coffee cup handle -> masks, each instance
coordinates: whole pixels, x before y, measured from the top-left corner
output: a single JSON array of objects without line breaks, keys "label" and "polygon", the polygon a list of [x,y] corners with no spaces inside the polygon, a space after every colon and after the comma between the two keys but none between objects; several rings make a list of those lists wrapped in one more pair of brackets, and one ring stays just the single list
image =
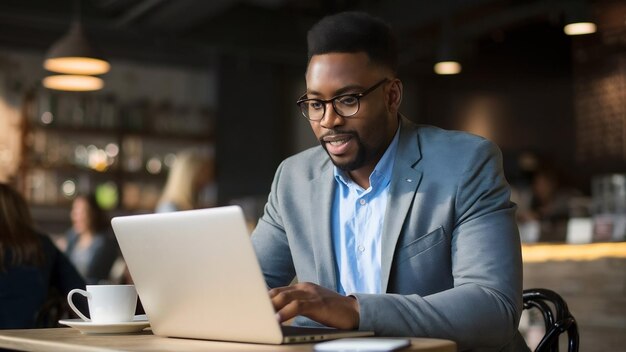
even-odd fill
[{"label": "coffee cup handle", "polygon": [[90,322],[91,320],[78,310],[72,301],[72,296],[74,293],[78,293],[89,299],[91,295],[90,293],[84,290],[80,289],[73,289],[68,293],[67,298],[67,300],[70,307],[79,317],[85,321]]}]

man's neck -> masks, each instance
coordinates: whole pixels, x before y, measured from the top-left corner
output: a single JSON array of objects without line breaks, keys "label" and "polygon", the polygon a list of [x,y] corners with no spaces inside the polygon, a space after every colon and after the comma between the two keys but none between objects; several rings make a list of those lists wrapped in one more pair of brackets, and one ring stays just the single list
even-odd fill
[{"label": "man's neck", "polygon": [[364,189],[368,189],[370,186],[370,176],[375,168],[375,164],[366,166],[365,166],[357,170],[347,172],[350,178],[361,187]]},{"label": "man's neck", "polygon": [[356,170],[350,171],[345,173],[355,182],[364,189],[368,189],[370,186],[370,177],[377,165],[383,157],[385,153],[391,144],[398,131],[400,123],[400,115],[398,115],[398,125],[397,125],[394,133],[389,139],[385,147],[374,160]]}]

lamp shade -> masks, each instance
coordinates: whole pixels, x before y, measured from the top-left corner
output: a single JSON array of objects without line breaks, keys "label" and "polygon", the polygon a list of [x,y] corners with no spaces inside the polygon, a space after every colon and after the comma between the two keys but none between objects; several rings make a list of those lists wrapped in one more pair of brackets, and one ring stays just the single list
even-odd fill
[{"label": "lamp shade", "polygon": [[565,33],[570,36],[590,34],[595,33],[597,30],[596,24],[593,22],[589,5],[586,1],[580,0],[578,1],[573,1],[570,3],[570,7],[566,8],[565,17],[565,24],[563,29]]},{"label": "lamp shade", "polygon": [[439,46],[436,63],[433,68],[435,73],[439,75],[453,75],[458,74],[462,71],[462,66],[457,57],[450,39],[448,38],[443,38]]},{"label": "lamp shade", "polygon": [[62,73],[84,75],[93,75],[104,74],[110,70],[110,64],[95,52],[88,42],[84,34],[82,26],[80,22],[74,22],[67,34],[51,46],[46,56],[44,64],[44,68],[50,71]]},{"label": "lamp shade", "polygon": [[597,29],[595,23],[588,21],[584,22],[575,22],[569,23],[564,26],[564,31],[566,34],[571,36],[576,35],[582,35],[595,33]]},{"label": "lamp shade", "polygon": [[458,74],[461,72],[462,68],[461,64],[457,61],[447,60],[449,61],[441,61],[437,62],[434,66],[434,72],[439,75],[453,75]]},{"label": "lamp shade", "polygon": [[53,75],[44,78],[42,82],[43,86],[49,89],[68,91],[93,91],[102,89],[104,85],[103,80],[97,77],[82,75]]},{"label": "lamp shade", "polygon": [[455,39],[453,33],[451,21],[449,17],[446,17],[442,23],[441,36],[437,51],[436,63],[433,67],[434,72],[439,75],[455,75],[460,73],[462,69],[461,63],[459,62],[457,52],[456,54]]}]

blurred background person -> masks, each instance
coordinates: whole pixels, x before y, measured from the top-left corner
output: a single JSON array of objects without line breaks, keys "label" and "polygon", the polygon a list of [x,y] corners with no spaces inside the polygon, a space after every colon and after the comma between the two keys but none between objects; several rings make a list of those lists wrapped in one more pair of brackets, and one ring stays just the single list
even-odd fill
[{"label": "blurred background person", "polygon": [[97,201],[94,194],[80,195],[74,199],[70,215],[72,227],[67,231],[65,253],[78,270],[88,284],[95,284],[108,281],[112,266],[119,254],[119,248],[110,228],[109,220]]},{"label": "blurred background person", "polygon": [[[69,260],[57,248],[48,237],[36,231],[33,225],[30,212],[25,200],[20,194],[8,185],[0,183],[0,329],[8,329],[46,327],[56,326],[57,318],[63,317],[59,307],[64,307],[65,297],[72,288],[85,288],[85,282]],[[76,304],[83,311],[87,311],[86,300],[76,300]]]},{"label": "blurred background person", "polygon": [[530,200],[527,207],[520,207],[517,214],[519,224],[535,224],[535,229],[538,233],[534,236],[536,240],[543,242],[562,242],[566,240],[567,226],[571,213],[571,203],[573,198],[580,196],[580,192],[567,186],[562,182],[562,178],[554,168],[544,166],[537,169],[532,175]]},{"label": "blurred background person", "polygon": [[165,186],[156,208],[155,212],[168,212],[195,209],[199,207],[199,198],[204,192],[215,193],[214,187],[206,188],[214,182],[214,172],[213,161],[209,154],[196,150],[190,149],[179,152],[173,165],[169,172]]}]

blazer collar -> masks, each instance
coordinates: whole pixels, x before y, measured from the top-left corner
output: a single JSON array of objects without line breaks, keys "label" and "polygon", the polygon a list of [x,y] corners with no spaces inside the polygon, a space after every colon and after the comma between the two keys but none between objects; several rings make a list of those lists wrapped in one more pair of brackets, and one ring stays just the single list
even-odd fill
[{"label": "blazer collar", "polygon": [[313,243],[313,252],[319,284],[330,289],[337,291],[337,280],[335,260],[332,241],[332,229],[331,216],[333,200],[333,194],[335,187],[335,180],[333,172],[332,162],[329,160],[321,166],[320,174],[311,181],[311,201],[313,205],[319,209],[327,209],[318,212],[318,218],[313,220],[310,225],[310,234],[316,238],[310,243]]},{"label": "blazer collar", "polygon": [[[401,229],[422,177],[421,171],[416,170],[415,166],[421,158],[417,126],[403,116],[399,116],[401,124],[399,142],[393,169],[388,202],[383,228],[381,263],[381,288],[386,292],[388,284],[395,248]],[[337,273],[332,241],[332,229],[331,216],[335,183],[333,172],[333,164],[329,160],[321,165],[320,173],[311,182],[312,205],[328,210],[318,212],[319,218],[311,223],[310,233],[316,237],[312,243],[319,284],[330,289],[337,290]]]},{"label": "blazer collar", "polygon": [[400,137],[398,149],[396,156],[396,161],[401,160],[412,167],[419,161],[422,157],[419,141],[419,136],[417,132],[419,126],[412,122],[402,115],[400,115],[401,130],[400,131]]},{"label": "blazer collar", "polygon": [[417,165],[422,156],[419,143],[418,127],[403,116],[401,116],[401,123],[400,138],[392,175],[384,223],[381,244],[381,286],[383,292],[387,292],[390,274],[396,245],[409,209],[413,203],[416,193],[422,178],[422,172],[418,169]]}]

